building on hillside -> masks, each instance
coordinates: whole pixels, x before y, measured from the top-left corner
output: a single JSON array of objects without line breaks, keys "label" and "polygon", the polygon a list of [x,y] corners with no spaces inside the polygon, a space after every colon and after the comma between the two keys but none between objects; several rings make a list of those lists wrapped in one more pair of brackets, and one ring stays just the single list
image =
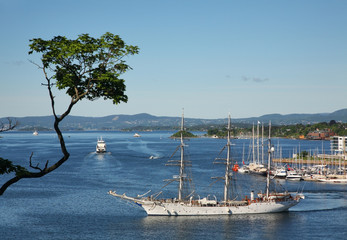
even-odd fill
[{"label": "building on hillside", "polygon": [[334,154],[341,155],[346,154],[347,150],[347,136],[333,136],[330,141],[331,147],[331,149]]},{"label": "building on hillside", "polygon": [[336,134],[330,130],[332,129],[327,129],[321,130],[317,129],[316,131],[310,132],[307,134],[306,138],[310,140],[328,140],[333,136]]}]

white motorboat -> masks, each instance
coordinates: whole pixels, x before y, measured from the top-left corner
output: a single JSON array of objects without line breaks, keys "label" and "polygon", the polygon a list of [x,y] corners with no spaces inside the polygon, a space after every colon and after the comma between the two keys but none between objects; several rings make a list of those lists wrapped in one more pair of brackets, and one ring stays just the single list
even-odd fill
[{"label": "white motorboat", "polygon": [[36,129],[33,133],[34,136],[37,136],[39,134],[37,130]]},{"label": "white motorboat", "polygon": [[267,171],[267,167],[266,169],[263,164],[251,163],[248,166],[249,172],[253,174],[256,174],[266,176],[268,169]]},{"label": "white motorboat", "polygon": [[137,133],[136,133],[132,136],[137,137],[141,137],[141,135]]},{"label": "white motorboat", "polygon": [[103,141],[102,137],[101,137],[97,139],[96,152],[97,153],[102,153],[106,152],[106,144],[104,140]]},{"label": "white motorboat", "polygon": [[343,178],[322,178],[318,179],[318,181],[326,183],[339,184],[347,184],[347,175]]},{"label": "white motorboat", "polygon": [[[230,139],[230,115],[228,123],[228,138],[226,146],[227,152],[226,158],[217,158],[215,163],[222,163],[226,166],[224,176],[219,178],[224,179],[224,198],[220,201],[206,197],[201,199],[194,199],[194,191],[187,190],[187,184],[192,181],[186,169],[192,163],[184,158],[184,150],[186,146],[183,141],[183,116],[182,114],[181,135],[181,143],[177,149],[180,149],[180,160],[169,160],[168,165],[172,165],[179,166],[179,175],[175,175],[173,181],[178,181],[178,194],[177,198],[161,199],[157,199],[158,194],[145,197],[150,191],[143,195],[136,197],[130,197],[125,194],[119,194],[114,191],[107,192],[112,196],[133,202],[142,207],[148,215],[158,216],[162,215],[167,216],[181,216],[220,215],[243,214],[254,214],[280,212],[285,211],[299,203],[300,199],[305,197],[301,194],[292,195],[287,192],[270,192],[270,177],[268,172],[267,176],[266,193],[259,193],[256,198],[252,190],[250,197],[246,196],[239,200],[231,199],[232,176],[233,178],[232,167],[232,161],[230,157],[231,146]],[[268,169],[270,169],[270,161],[272,150],[269,138],[269,152]]]},{"label": "white motorboat", "polygon": [[292,180],[299,181],[303,179],[303,178],[302,174],[299,173],[295,170],[291,170],[287,171],[287,174],[286,179],[288,180]]},{"label": "white motorboat", "polygon": [[275,168],[273,172],[273,176],[277,178],[286,178],[287,176],[287,171],[285,167],[277,167],[279,168]]},{"label": "white motorboat", "polygon": [[244,165],[238,169],[238,172],[241,173],[249,173],[249,168],[245,165]]}]

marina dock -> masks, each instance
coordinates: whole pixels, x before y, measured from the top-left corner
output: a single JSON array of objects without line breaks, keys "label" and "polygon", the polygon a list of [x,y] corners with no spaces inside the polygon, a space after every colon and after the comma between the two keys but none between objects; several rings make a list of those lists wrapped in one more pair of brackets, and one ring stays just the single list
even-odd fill
[{"label": "marina dock", "polygon": [[302,164],[309,165],[307,164],[314,165],[340,165],[345,166],[347,165],[347,161],[346,160],[332,159],[314,159],[316,160],[296,159],[285,158],[283,159],[272,159],[273,162],[278,163],[297,164]]}]

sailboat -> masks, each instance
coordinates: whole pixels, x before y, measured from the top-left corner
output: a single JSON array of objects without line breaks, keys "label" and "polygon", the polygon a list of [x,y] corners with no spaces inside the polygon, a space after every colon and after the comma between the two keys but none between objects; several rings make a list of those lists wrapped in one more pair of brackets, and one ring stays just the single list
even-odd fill
[{"label": "sailboat", "polygon": [[249,173],[249,169],[247,165],[245,165],[244,159],[245,151],[245,147],[243,144],[243,148],[242,163],[243,165],[238,170],[239,173]]},{"label": "sailboat", "polygon": [[[255,138],[254,129],[254,125],[253,123],[252,132],[252,154],[253,162],[249,163],[248,168],[250,173],[255,174],[266,176],[267,170],[263,164],[264,163],[260,163],[260,158],[259,139],[259,126],[260,122],[258,120],[257,129],[257,134],[256,138],[257,144],[256,143],[257,154],[255,154]],[[263,139],[262,141],[262,147],[263,145]]]},{"label": "sailboat", "polygon": [[[181,134],[181,142],[179,146],[181,159],[178,161],[179,167],[179,175],[176,176],[177,181],[179,182],[177,198],[161,199],[151,196],[146,197],[142,196],[134,197],[127,196],[126,194],[119,194],[114,191],[108,191],[110,195],[135,203],[143,208],[149,216],[193,216],[216,215],[248,214],[269,213],[285,211],[299,203],[304,197],[301,193],[294,196],[287,192],[282,192],[278,193],[269,191],[270,181],[269,171],[267,177],[266,193],[260,193],[255,198],[253,190],[249,197],[246,196],[241,200],[230,199],[230,190],[232,182],[231,180],[233,176],[232,171],[230,132],[230,114],[228,121],[228,135],[226,147],[227,151],[227,156],[223,159],[221,158],[217,159],[225,164],[225,170],[224,177],[220,177],[224,180],[224,197],[220,202],[216,198],[210,199],[207,197],[195,200],[193,191],[187,194],[185,187],[185,183],[191,180],[186,171],[186,167],[191,163],[184,158],[184,150],[185,146],[183,140],[183,133],[184,116],[182,113]],[[268,169],[270,169],[270,149],[269,152],[269,158]],[[269,150],[271,145],[269,140]]]}]

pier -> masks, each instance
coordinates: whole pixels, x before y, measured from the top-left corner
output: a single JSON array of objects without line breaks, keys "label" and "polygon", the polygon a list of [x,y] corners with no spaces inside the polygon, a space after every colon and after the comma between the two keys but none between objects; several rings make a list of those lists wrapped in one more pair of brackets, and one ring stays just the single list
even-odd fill
[{"label": "pier", "polygon": [[346,160],[338,159],[332,159],[328,158],[322,159],[298,159],[285,158],[281,159],[273,159],[272,161],[276,163],[280,163],[297,164],[302,164],[325,165],[340,165],[345,166],[347,165],[347,161]]}]

